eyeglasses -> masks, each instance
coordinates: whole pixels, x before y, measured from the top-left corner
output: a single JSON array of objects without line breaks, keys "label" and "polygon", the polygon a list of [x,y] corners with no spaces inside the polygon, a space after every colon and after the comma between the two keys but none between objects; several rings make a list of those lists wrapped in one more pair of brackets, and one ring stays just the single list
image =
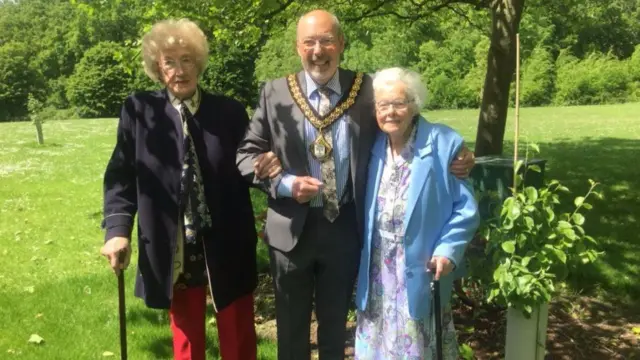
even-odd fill
[{"label": "eyeglasses", "polygon": [[382,111],[386,111],[390,109],[392,107],[397,110],[402,111],[407,109],[409,105],[414,101],[412,100],[395,100],[393,101],[380,101],[376,102],[376,106],[377,110]]},{"label": "eyeglasses", "polygon": [[323,37],[325,38],[314,39],[308,38],[310,39],[306,39],[301,42],[303,47],[306,51],[309,51],[315,49],[317,43],[318,44],[319,44],[321,48],[326,49],[335,47],[337,44],[337,40],[332,37]]},{"label": "eyeglasses", "polygon": [[176,60],[169,58],[164,60],[160,65],[163,71],[168,72],[173,72],[180,68],[183,70],[192,70],[195,66],[195,60],[190,57],[184,57],[176,61]]}]

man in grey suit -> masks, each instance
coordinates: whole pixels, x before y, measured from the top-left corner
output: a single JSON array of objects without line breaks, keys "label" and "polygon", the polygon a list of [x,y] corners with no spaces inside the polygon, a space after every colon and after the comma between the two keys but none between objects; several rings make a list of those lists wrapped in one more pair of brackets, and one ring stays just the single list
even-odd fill
[{"label": "man in grey suit", "polygon": [[[310,358],[310,322],[314,301],[318,323],[318,344],[320,360],[343,359],[346,336],[345,325],[359,262],[363,221],[366,172],[370,151],[377,129],[374,114],[372,83],[370,76],[339,68],[340,56],[344,49],[344,39],[337,17],[325,11],[316,10],[302,16],[297,26],[297,49],[305,71],[268,82],[261,91],[259,103],[244,139],[240,144],[237,156],[237,164],[241,173],[269,195],[265,234],[265,241],[269,246],[271,269],[275,288],[278,349],[278,360],[304,360]],[[259,179],[264,167],[279,160],[284,171],[273,178]],[[474,162],[466,147],[465,156],[456,166],[466,174]]]}]

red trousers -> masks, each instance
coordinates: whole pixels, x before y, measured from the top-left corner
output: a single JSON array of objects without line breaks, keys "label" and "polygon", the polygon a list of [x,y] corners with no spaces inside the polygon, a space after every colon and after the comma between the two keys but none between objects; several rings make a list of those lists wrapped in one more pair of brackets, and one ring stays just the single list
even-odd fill
[{"label": "red trousers", "polygon": [[[180,290],[174,289],[171,307],[169,312],[173,337],[174,360],[205,360],[205,347],[206,287],[199,287]],[[218,329],[220,355],[223,360],[256,360],[257,347],[254,323],[253,296],[250,294],[236,301],[216,314],[217,325]]]}]

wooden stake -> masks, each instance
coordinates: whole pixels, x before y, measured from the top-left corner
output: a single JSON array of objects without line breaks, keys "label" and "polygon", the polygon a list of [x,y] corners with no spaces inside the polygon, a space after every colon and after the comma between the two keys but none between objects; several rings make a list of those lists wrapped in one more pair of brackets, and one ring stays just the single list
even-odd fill
[{"label": "wooden stake", "polygon": [[517,170],[518,154],[519,126],[519,96],[520,80],[519,82],[520,74],[520,43],[519,32],[516,35],[516,71],[515,73],[516,77],[515,100],[515,114],[514,147],[514,159],[513,190],[514,196],[517,192],[517,176],[518,168]]},{"label": "wooden stake", "polygon": [[43,131],[42,126],[42,122],[38,119],[37,119],[33,122],[35,123],[37,139],[39,145],[43,145],[44,144]]}]

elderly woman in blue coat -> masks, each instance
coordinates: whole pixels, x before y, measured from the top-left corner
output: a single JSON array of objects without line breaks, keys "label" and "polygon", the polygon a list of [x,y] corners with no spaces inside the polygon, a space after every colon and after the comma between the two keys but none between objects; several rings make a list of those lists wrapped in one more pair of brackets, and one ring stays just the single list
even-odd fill
[{"label": "elderly woman in blue coat", "polygon": [[364,244],[361,255],[356,299],[358,311],[355,353],[356,359],[435,359],[434,322],[430,284],[433,279],[440,280],[443,311],[443,351],[446,359],[457,359],[457,341],[449,303],[453,279],[452,271],[462,262],[465,248],[478,227],[479,217],[472,189],[467,181],[458,179],[446,169],[463,144],[463,138],[449,127],[429,122],[418,113],[426,96],[426,90],[418,74],[405,69],[391,68],[377,72],[373,82],[377,123],[381,129],[373,147],[369,168],[365,208]]}]

